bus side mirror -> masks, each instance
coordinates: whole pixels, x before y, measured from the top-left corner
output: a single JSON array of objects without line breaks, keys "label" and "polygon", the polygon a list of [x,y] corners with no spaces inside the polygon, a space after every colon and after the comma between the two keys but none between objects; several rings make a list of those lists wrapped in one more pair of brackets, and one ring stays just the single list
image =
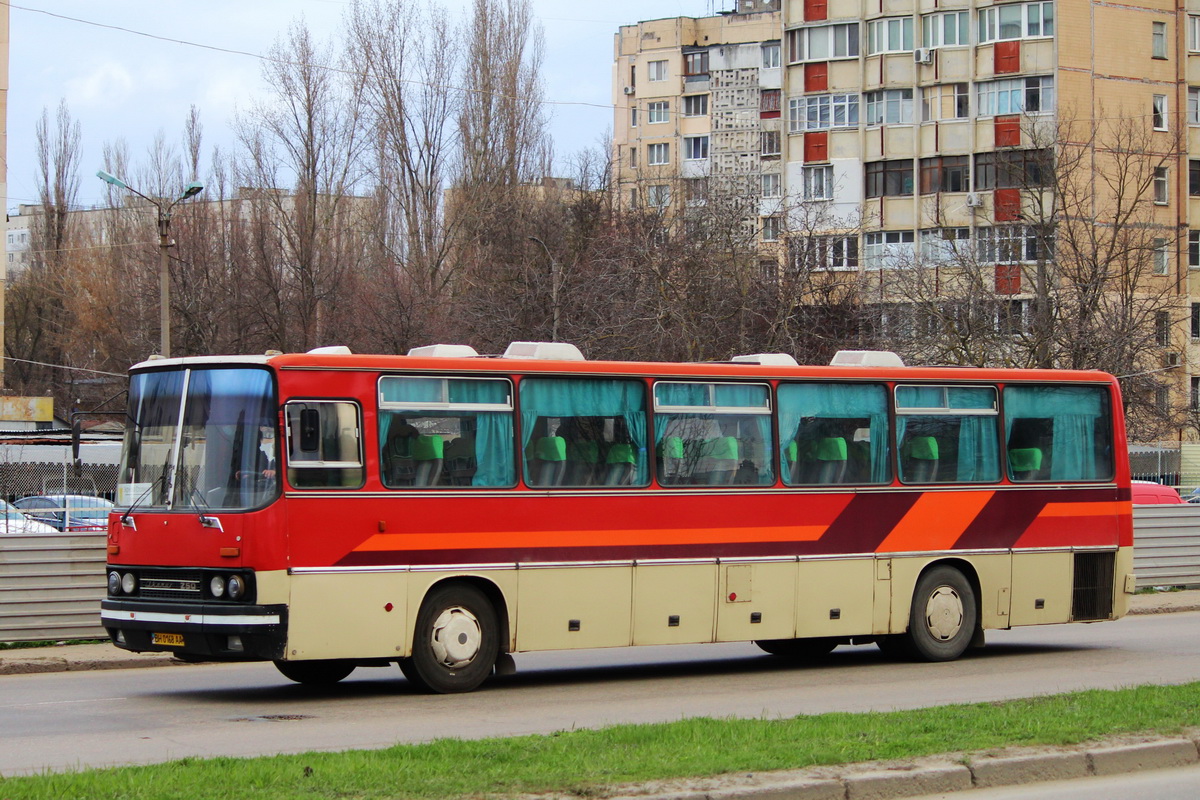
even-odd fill
[{"label": "bus side mirror", "polygon": [[320,418],[319,411],[313,407],[300,410],[300,451],[305,452],[315,452],[319,450],[320,438]]},{"label": "bus side mirror", "polygon": [[71,442],[72,462],[76,476],[81,475],[81,459],[80,455],[81,443],[81,420],[77,418],[72,421]]}]

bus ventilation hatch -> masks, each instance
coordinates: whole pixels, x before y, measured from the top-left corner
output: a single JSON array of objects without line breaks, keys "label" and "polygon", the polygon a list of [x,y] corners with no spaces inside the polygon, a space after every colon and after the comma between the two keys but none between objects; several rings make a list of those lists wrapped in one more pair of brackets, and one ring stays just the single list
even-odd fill
[{"label": "bus ventilation hatch", "polygon": [[1115,552],[1087,552],[1074,554],[1074,578],[1072,612],[1072,619],[1076,621],[1109,619],[1112,613],[1115,561]]}]

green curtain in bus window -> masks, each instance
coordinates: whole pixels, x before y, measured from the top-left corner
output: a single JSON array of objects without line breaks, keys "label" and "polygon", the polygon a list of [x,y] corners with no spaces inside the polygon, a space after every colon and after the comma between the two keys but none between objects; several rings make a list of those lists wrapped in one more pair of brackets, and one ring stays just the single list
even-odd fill
[{"label": "green curtain in bus window", "polygon": [[936,417],[898,413],[907,408],[960,409],[994,409],[996,405],[996,392],[990,387],[930,387],[902,386],[896,389],[897,417],[896,422],[897,440],[902,443],[910,420],[919,420],[926,426],[935,425],[939,419],[949,428],[958,420],[955,480],[961,482],[993,482],[999,480],[999,448],[996,418],[989,416]]},{"label": "green curtain in bus window", "polygon": [[[635,462],[631,482],[635,485],[645,485],[648,481],[648,469],[646,456],[646,424],[644,383],[627,380],[526,378],[519,383],[521,407],[521,440],[522,452],[529,453],[528,447],[537,429],[538,418],[561,419],[575,417],[590,417],[611,418],[624,424],[624,431],[614,430],[617,440],[611,444],[631,444],[634,449]],[[554,435],[553,431],[540,435]]]},{"label": "green curtain in bus window", "polygon": [[[655,415],[655,444],[663,457],[661,478],[666,483],[697,483],[701,485],[728,483],[736,485],[768,485],[774,482],[774,463],[770,414],[707,413],[702,410],[696,413],[662,412]],[[717,407],[725,409],[769,409],[769,386],[753,384],[695,384],[660,382],[653,388],[658,406]],[[730,443],[723,439],[732,439],[738,446],[737,464],[728,480],[705,477],[705,460],[718,459],[717,448],[728,450]],[[706,429],[712,436],[698,436]],[[679,449],[677,458],[669,451]],[[737,435],[724,435],[726,429]]]},{"label": "green curtain in bus window", "polygon": [[1008,449],[1039,448],[1050,463],[1049,480],[1109,480],[1112,476],[1112,453],[1111,426],[1107,388],[1079,386],[1009,386],[1004,389],[1005,431]]},{"label": "green curtain in bus window", "polygon": [[[513,415],[511,411],[463,411],[432,409],[426,411],[417,409],[385,410],[379,416],[379,436],[382,448],[386,449],[390,427],[402,419],[409,421],[416,417],[474,418],[474,448],[475,470],[470,479],[470,486],[487,487],[511,486],[515,483]],[[380,381],[381,400],[385,402],[422,403],[479,404],[507,405],[510,401],[510,384],[505,380],[463,380],[432,378],[385,378]],[[385,463],[387,454],[383,453]]]},{"label": "green curtain in bus window", "polygon": [[[795,453],[797,459],[803,456],[807,442],[802,435],[802,426],[821,427],[822,421],[842,422],[849,437],[846,442],[851,449],[850,460],[854,461],[859,450],[866,446],[867,483],[887,483],[890,478],[888,408],[886,387],[878,385],[825,383],[805,383],[801,384],[780,384],[778,391],[778,411],[782,453]],[[870,442],[854,441],[850,425],[857,420],[867,420]],[[791,478],[791,466],[785,457],[780,466],[787,483],[796,483]],[[826,425],[826,430],[818,433],[819,439],[835,434]]]}]

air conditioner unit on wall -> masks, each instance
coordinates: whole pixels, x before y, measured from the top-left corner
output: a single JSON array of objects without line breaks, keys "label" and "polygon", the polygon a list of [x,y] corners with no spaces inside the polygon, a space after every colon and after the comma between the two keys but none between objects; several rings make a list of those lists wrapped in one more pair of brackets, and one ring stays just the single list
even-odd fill
[{"label": "air conditioner unit on wall", "polygon": [[624,95],[633,95],[635,92],[635,87],[631,86],[625,86],[624,89]]},{"label": "air conditioner unit on wall", "polygon": [[1164,355],[1163,363],[1165,368],[1173,368],[1181,366],[1181,354],[1178,352],[1169,352]]},{"label": "air conditioner unit on wall", "polygon": [[983,197],[981,194],[975,193],[968,193],[966,196],[965,204],[967,208],[982,208],[984,204]]},{"label": "air conditioner unit on wall", "polygon": [[932,48],[917,48],[913,51],[914,57],[914,61],[919,64],[932,64],[934,51]]}]

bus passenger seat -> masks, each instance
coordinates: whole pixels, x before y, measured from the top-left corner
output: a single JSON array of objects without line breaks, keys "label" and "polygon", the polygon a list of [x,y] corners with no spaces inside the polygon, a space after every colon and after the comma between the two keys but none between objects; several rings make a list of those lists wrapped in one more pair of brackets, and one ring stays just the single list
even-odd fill
[{"label": "bus passenger seat", "polygon": [[470,486],[477,469],[477,460],[475,456],[475,441],[473,436],[466,435],[453,439],[446,443],[444,450],[444,464],[452,485],[463,486]]},{"label": "bus passenger seat", "polygon": [[906,455],[905,482],[922,483],[934,482],[937,476],[939,453],[937,440],[931,436],[917,436],[909,439],[905,447]]},{"label": "bus passenger seat", "polygon": [[1022,481],[1035,480],[1042,465],[1043,455],[1041,448],[1031,447],[1029,448],[1017,448],[1009,449],[1008,454],[1010,470],[1014,480]]},{"label": "bus passenger seat", "polygon": [[732,483],[740,462],[739,451],[739,440],[733,436],[722,436],[707,441],[704,446],[710,467],[708,472],[707,479],[703,482],[712,485],[726,485]]},{"label": "bus passenger seat", "polygon": [[440,476],[443,461],[444,441],[440,436],[420,435],[414,441],[412,450],[413,458],[416,463],[416,473],[414,481],[414,486],[431,486],[436,485]]},{"label": "bus passenger seat", "polygon": [[612,486],[628,485],[632,483],[636,464],[636,454],[633,444],[617,443],[610,446],[606,459],[605,485]]},{"label": "bus passenger seat", "polygon": [[536,460],[531,471],[535,486],[560,486],[564,476],[566,464],[566,441],[564,437],[556,436],[546,436],[539,439],[535,448]]},{"label": "bus passenger seat", "polygon": [[815,457],[818,463],[815,484],[838,484],[844,481],[847,469],[847,444],[845,439],[841,437],[828,437],[819,441],[816,446]]},{"label": "bus passenger seat", "polygon": [[660,483],[667,484],[677,484],[684,483],[687,476],[687,467],[685,459],[685,448],[683,439],[678,436],[665,436],[659,446],[659,453],[661,460],[659,479]]},{"label": "bus passenger seat", "polygon": [[597,479],[597,467],[599,459],[599,448],[596,441],[568,441],[567,446],[567,464],[564,485],[573,486],[584,486],[593,485]]}]

